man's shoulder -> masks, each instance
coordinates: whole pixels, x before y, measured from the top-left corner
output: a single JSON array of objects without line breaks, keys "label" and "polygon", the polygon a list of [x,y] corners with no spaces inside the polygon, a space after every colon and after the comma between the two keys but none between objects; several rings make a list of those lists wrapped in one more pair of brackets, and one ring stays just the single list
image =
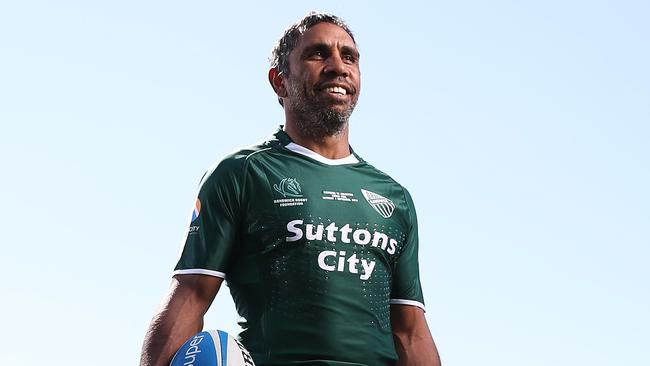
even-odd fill
[{"label": "man's shoulder", "polygon": [[405,189],[404,186],[389,174],[385,172],[385,171],[378,168],[374,165],[369,163],[369,162],[364,160],[365,165],[364,163],[365,168],[372,172],[376,175],[381,178],[381,181],[385,183],[389,183],[400,187],[401,189]]},{"label": "man's shoulder", "polygon": [[[389,190],[398,195],[408,206],[413,207],[413,200],[411,195],[408,189],[391,175],[364,160],[364,166],[368,171],[373,172],[371,174],[375,175],[374,180],[380,187],[383,186],[383,191]],[[390,188],[385,187],[388,185]]]},{"label": "man's shoulder", "polygon": [[242,175],[250,161],[274,149],[279,142],[271,136],[263,140],[254,144],[232,151],[216,161],[205,173],[201,181],[202,184],[209,180],[219,179],[225,177],[237,178]]}]

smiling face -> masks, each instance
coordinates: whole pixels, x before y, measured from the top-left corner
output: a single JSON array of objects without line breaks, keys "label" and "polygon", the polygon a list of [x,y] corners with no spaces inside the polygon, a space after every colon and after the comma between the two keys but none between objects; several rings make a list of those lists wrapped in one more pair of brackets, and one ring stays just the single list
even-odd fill
[{"label": "smiling face", "polygon": [[[357,100],[360,87],[359,54],[354,42],[347,32],[337,25],[323,22],[315,25],[305,31],[294,49],[289,56],[289,74],[285,79],[288,84],[295,86],[288,89],[298,89],[309,101],[322,106],[329,106],[341,111],[354,108]],[[288,95],[291,100],[292,95]]]},{"label": "smiling face", "polygon": [[306,136],[319,137],[336,134],[344,128],[357,102],[360,90],[359,53],[353,40],[344,29],[331,23],[323,22],[315,25],[306,30],[289,56],[289,75],[282,75],[280,88],[275,90],[282,99],[288,114],[294,114],[297,122]]}]

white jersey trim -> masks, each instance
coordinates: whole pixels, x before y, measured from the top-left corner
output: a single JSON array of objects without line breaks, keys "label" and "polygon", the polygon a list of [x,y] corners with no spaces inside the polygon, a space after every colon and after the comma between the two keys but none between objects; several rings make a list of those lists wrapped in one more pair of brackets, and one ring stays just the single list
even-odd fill
[{"label": "white jersey trim", "polygon": [[407,305],[415,306],[420,308],[424,311],[426,312],[426,310],[424,304],[417,301],[412,300],[400,299],[390,299],[390,304]]},{"label": "white jersey trim", "polygon": [[352,154],[344,158],[336,159],[330,159],[323,156],[313,151],[295,143],[291,142],[284,147],[294,152],[308,157],[328,165],[337,165],[352,164],[359,163],[359,160]]},{"label": "white jersey trim", "polygon": [[224,279],[226,278],[226,274],[222,272],[204,269],[185,269],[181,270],[177,270],[173,271],[173,275],[177,275],[198,274],[207,275]]}]

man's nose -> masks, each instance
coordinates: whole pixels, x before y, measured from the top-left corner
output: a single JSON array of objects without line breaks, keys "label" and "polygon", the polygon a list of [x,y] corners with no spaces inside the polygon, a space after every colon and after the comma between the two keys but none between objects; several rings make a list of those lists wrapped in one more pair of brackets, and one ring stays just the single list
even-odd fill
[{"label": "man's nose", "polygon": [[324,73],[330,74],[334,74],[337,76],[342,76],[346,77],[349,75],[349,71],[348,67],[338,53],[334,53],[334,54],[327,58]]}]

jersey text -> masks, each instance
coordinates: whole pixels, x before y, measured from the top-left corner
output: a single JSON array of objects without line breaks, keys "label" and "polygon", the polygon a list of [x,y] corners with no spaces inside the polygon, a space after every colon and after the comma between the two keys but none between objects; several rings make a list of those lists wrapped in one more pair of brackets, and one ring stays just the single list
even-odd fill
[{"label": "jersey text", "polygon": [[[287,242],[298,241],[304,237],[308,240],[324,240],[332,242],[352,243],[365,246],[370,245],[381,249],[392,255],[396,253],[397,240],[388,237],[386,234],[376,231],[372,233],[368,230],[364,229],[359,229],[353,230],[348,223],[340,227],[333,222],[326,226],[322,225],[306,224],[303,229],[304,220],[292,220],[287,225],[287,231],[293,235],[285,237]],[[326,250],[319,253],[317,260],[319,267],[325,271],[348,272],[354,274],[358,274],[361,280],[368,280],[371,276],[376,264],[375,261],[361,258],[357,258],[357,253],[347,256],[345,251],[340,251]]]}]

